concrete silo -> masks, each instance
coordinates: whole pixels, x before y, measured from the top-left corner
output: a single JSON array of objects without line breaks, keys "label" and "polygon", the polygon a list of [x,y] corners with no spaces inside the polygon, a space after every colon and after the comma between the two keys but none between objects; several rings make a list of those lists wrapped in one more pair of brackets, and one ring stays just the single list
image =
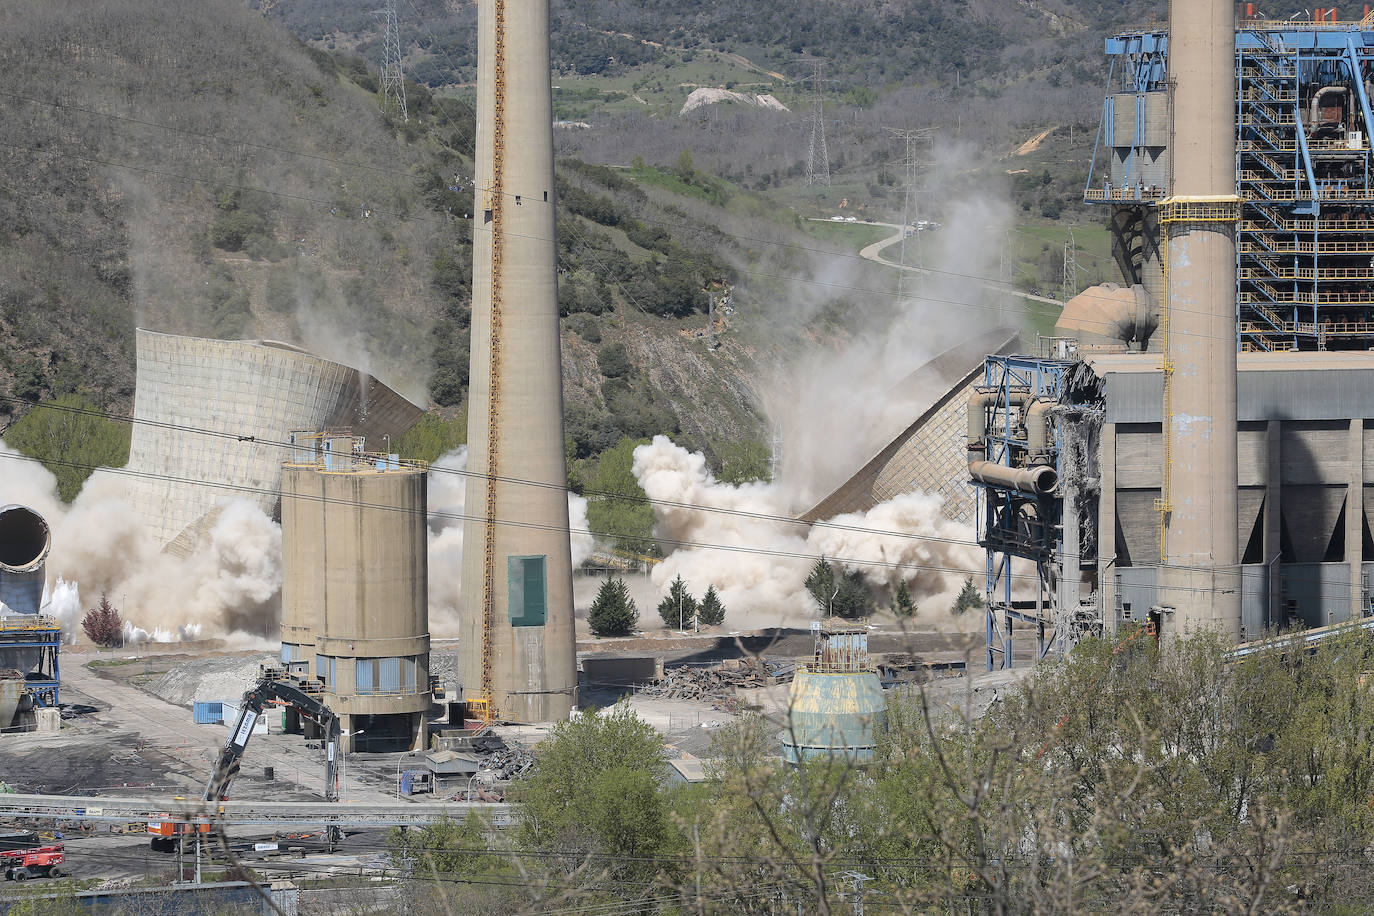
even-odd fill
[{"label": "concrete silo", "polygon": [[464,691],[476,714],[522,721],[565,719],[577,699],[556,278],[556,257],[548,0],[479,0],[477,141],[467,494],[462,577],[460,668]]},{"label": "concrete silo", "polygon": [[427,476],[424,465],[362,452],[362,438],[327,434],[310,437],[296,436],[298,447],[282,470],[283,606],[281,630],[283,662],[296,673],[312,675],[322,682],[325,702],[340,718],[347,749],[380,750],[421,747],[425,713],[430,705],[426,519]]},{"label": "concrete silo", "polygon": [[318,357],[288,344],[266,341],[227,341],[170,335],[137,330],[137,373],[133,428],[128,469],[136,473],[129,479],[127,500],[167,551],[184,555],[215,518],[215,506],[229,499],[249,499],[270,515],[275,514],[284,443],[292,430],[345,426],[374,440],[402,434],[420,418],[422,409],[361,371]]}]

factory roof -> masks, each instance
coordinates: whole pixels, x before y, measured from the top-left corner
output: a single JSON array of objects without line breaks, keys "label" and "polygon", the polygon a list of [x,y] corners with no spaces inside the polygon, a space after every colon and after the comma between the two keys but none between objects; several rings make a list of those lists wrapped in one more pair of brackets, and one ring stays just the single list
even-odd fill
[{"label": "factory roof", "polygon": [[[1374,369],[1374,351],[1353,350],[1346,351],[1245,352],[1237,354],[1238,371],[1242,373],[1266,371],[1294,371],[1339,369],[1364,370]],[[1161,356],[1157,353],[1092,352],[1084,355],[1084,359],[1099,376],[1115,373],[1139,372],[1144,373],[1159,372]]]},{"label": "factory roof", "polygon": [[[1322,352],[1238,353],[1237,420],[1258,421],[1279,418],[1290,420],[1348,420],[1352,418],[1374,418],[1374,351],[1330,351]],[[1158,354],[1142,353],[1088,354],[1084,359],[1105,382],[1107,394],[1106,421],[1117,423],[1159,423],[1161,415],[1163,391]]]}]

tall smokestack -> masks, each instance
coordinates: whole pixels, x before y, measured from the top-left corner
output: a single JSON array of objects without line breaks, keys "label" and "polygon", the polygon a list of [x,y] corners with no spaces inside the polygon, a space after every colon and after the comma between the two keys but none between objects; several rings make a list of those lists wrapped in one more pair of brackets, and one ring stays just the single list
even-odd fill
[{"label": "tall smokestack", "polygon": [[489,698],[500,717],[521,721],[565,719],[577,699],[557,294],[548,0],[479,0],[477,142],[467,495],[462,574],[460,669],[466,698]]},{"label": "tall smokestack", "polygon": [[1235,26],[1232,0],[1170,0],[1169,69],[1173,115],[1171,198],[1161,203],[1169,270],[1164,420],[1169,438],[1164,457],[1164,541],[1161,602],[1175,609],[1174,618],[1163,625],[1179,634],[1209,628],[1235,640],[1240,632],[1240,599],[1237,536],[1237,406],[1235,231],[1239,205],[1235,177]]}]

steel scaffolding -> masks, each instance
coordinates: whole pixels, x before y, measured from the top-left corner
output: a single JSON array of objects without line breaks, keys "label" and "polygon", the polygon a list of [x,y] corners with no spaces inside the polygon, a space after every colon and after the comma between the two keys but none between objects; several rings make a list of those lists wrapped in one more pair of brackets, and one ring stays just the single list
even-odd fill
[{"label": "steel scaffolding", "polygon": [[[1366,349],[1374,346],[1374,172],[1370,145],[1371,95],[1374,91],[1374,24],[1363,22],[1281,22],[1248,20],[1241,23],[1236,35],[1237,184],[1241,205],[1237,227],[1238,347],[1244,351]],[[1112,205],[1118,263],[1128,282],[1146,283],[1163,273],[1158,261],[1158,240],[1143,237],[1158,232],[1158,203],[1169,194],[1167,33],[1163,31],[1127,32],[1106,40],[1112,75],[1096,145],[1109,159],[1104,169],[1096,156],[1083,199]],[[1151,291],[1162,295],[1162,281]]]}]

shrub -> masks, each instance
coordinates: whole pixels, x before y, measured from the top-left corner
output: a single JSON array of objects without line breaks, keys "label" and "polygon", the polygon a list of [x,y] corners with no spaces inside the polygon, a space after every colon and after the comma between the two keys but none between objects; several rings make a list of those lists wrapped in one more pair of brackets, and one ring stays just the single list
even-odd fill
[{"label": "shrub", "polygon": [[98,607],[89,610],[82,618],[82,629],[95,645],[108,648],[119,644],[122,640],[123,621],[119,611],[109,601],[103,592]]}]

